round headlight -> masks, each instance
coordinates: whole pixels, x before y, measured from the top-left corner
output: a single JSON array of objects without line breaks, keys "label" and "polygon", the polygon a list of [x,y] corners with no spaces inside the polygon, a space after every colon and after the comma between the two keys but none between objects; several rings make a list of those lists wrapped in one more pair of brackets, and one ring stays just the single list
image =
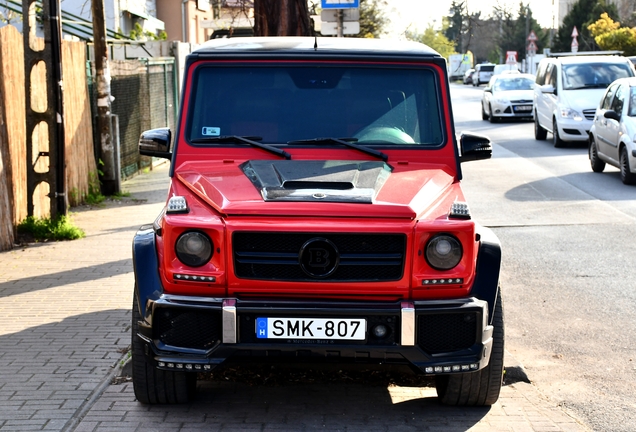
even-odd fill
[{"label": "round headlight", "polygon": [[213,246],[211,241],[208,236],[201,232],[195,231],[182,233],[177,240],[175,247],[176,255],[181,262],[192,267],[199,267],[205,264],[211,259],[213,252]]},{"label": "round headlight", "polygon": [[438,270],[448,270],[454,268],[460,261],[463,254],[461,243],[457,238],[447,234],[441,234],[430,239],[426,247],[425,257],[430,266]]}]

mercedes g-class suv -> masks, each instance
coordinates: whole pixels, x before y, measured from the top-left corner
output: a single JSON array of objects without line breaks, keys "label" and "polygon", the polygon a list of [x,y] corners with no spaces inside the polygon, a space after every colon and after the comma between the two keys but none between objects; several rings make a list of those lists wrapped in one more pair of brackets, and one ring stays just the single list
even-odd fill
[{"label": "mercedes g-class suv", "polygon": [[422,376],[434,376],[440,401],[453,405],[493,405],[502,385],[504,343],[503,310],[499,287],[500,245],[494,234],[473,220],[461,188],[461,162],[489,158],[493,149],[487,137],[466,134],[456,138],[445,59],[423,44],[369,39],[279,37],[275,38],[219,39],[208,42],[187,57],[177,130],[155,129],[141,134],[139,148],[142,154],[171,160],[171,180],[166,205],[153,224],[140,228],[133,241],[135,281],[132,320],[133,385],[138,401],[145,404],[187,402],[193,394],[198,373],[210,371],[226,361],[249,358],[259,361],[406,364]]}]

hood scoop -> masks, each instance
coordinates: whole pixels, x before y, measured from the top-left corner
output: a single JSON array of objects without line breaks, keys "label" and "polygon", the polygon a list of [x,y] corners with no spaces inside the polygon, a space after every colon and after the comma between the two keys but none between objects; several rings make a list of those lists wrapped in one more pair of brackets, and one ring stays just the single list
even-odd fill
[{"label": "hood scoop", "polygon": [[265,201],[288,201],[311,202],[319,201],[357,203],[372,203],[382,186],[390,175],[391,169],[385,162],[367,161],[349,161],[283,160],[279,161],[263,160],[245,162],[241,165],[241,169],[259,191]]}]

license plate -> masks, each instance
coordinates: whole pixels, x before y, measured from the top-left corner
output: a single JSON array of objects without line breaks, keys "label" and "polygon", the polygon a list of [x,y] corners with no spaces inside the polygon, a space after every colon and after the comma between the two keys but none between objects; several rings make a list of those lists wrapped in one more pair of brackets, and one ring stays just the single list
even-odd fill
[{"label": "license plate", "polygon": [[366,333],[366,319],[345,319],[331,318],[327,319],[317,318],[269,318],[256,318],[256,334],[258,339],[327,339],[350,340],[364,340]]},{"label": "license plate", "polygon": [[530,111],[532,110],[532,106],[515,106],[514,109],[516,111]]}]

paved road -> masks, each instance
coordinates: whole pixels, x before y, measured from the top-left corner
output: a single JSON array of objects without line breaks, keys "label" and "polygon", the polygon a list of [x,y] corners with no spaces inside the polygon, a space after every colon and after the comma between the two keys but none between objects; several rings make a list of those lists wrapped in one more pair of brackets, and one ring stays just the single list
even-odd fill
[{"label": "paved road", "polygon": [[192,405],[144,407],[135,401],[130,382],[122,374],[120,366],[125,362],[130,338],[130,310],[133,281],[130,245],[133,234],[141,224],[151,222],[162,208],[167,184],[166,165],[124,183],[124,190],[131,192],[131,197],[99,207],[74,209],[73,221],[87,232],[87,237],[76,241],[30,245],[0,254],[0,430],[103,431],[285,430],[400,431],[588,431],[587,427],[541,394],[533,384],[515,380],[513,375],[521,368],[512,356],[506,356],[506,368],[510,378],[504,387],[499,402],[490,408],[471,409],[444,407],[437,404],[434,388],[392,384],[386,380],[347,372],[310,375],[301,380],[286,383],[284,375],[278,376],[276,385],[223,378],[199,382],[199,397]]},{"label": "paved road", "polygon": [[633,400],[636,389],[636,294],[633,276],[636,258],[636,188],[621,184],[618,170],[608,166],[603,174],[592,173],[585,145],[556,149],[551,142],[534,140],[532,123],[489,123],[481,120],[479,105],[482,90],[454,85],[456,121],[461,129],[486,133],[496,142],[492,160],[463,164],[465,176],[464,187],[477,220],[493,228],[503,243],[502,285],[507,301],[507,332],[508,348],[524,365],[534,385],[549,398],[582,418],[596,431],[629,432],[636,430],[636,405]]}]

